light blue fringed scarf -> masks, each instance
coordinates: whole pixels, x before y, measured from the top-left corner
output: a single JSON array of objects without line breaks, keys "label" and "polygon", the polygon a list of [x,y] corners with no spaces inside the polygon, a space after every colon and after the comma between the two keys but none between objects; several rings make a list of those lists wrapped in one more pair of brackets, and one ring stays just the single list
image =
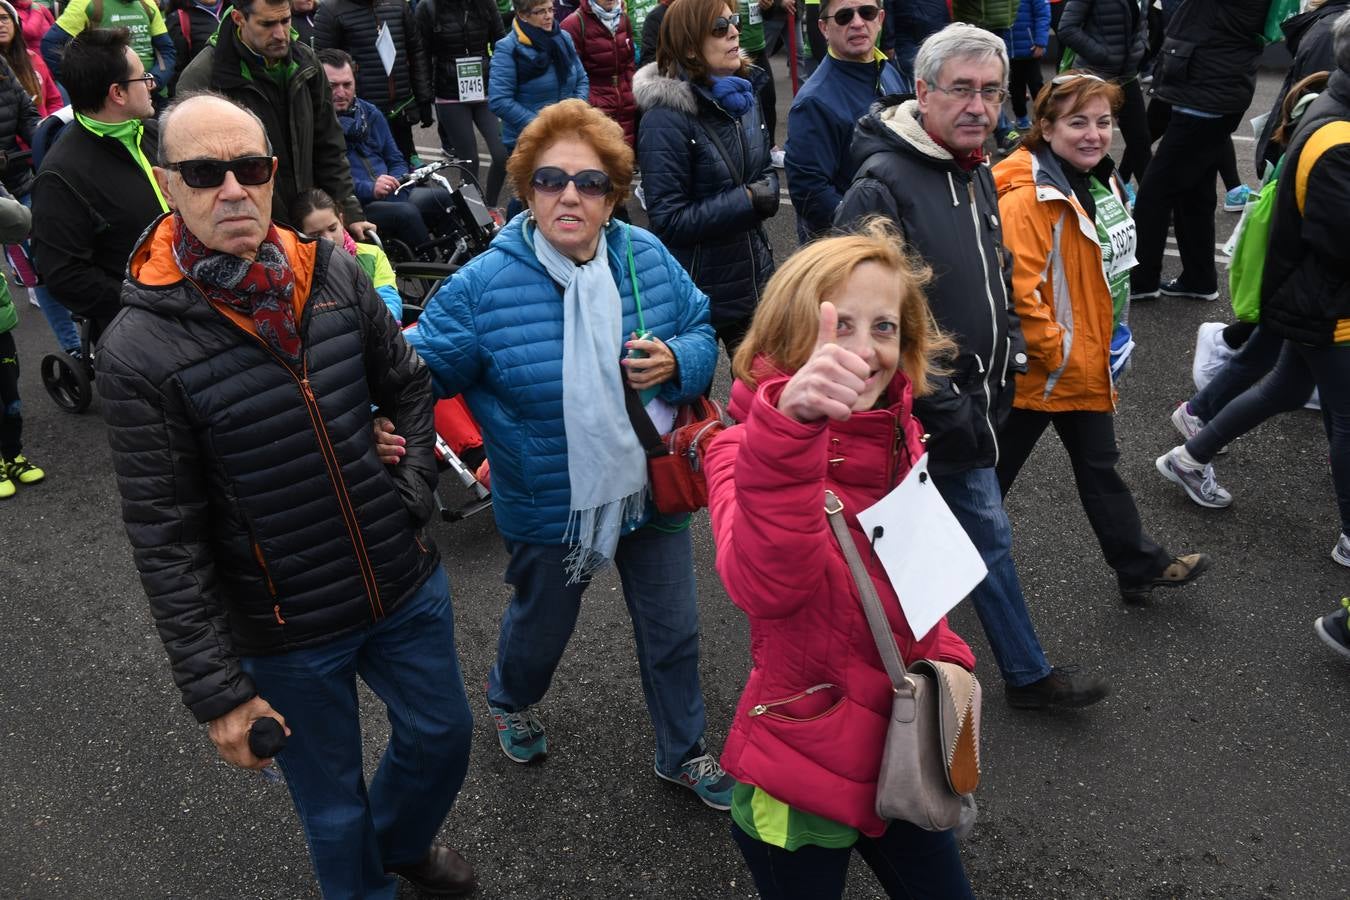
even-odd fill
[{"label": "light blue fringed scarf", "polygon": [[611,562],[625,525],[637,524],[645,510],[648,483],[645,453],[627,417],[619,362],[623,342],[622,302],[608,263],[606,235],[602,229],[594,258],[580,267],[554,248],[537,228],[533,229],[534,252],[552,279],[563,287],[563,418],[568,450],[568,470],[571,501],[564,541],[573,547],[565,561],[570,584],[590,577]]}]

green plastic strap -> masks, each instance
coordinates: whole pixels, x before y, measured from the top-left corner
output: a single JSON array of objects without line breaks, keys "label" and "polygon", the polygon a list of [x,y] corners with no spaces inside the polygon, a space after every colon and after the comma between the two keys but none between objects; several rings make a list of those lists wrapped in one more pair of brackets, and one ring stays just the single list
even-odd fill
[{"label": "green plastic strap", "polygon": [[645,333],[646,331],[641,303],[640,292],[635,266],[631,235],[631,226],[625,224],[625,232],[627,247],[627,256],[630,278],[633,288],[639,331]]}]

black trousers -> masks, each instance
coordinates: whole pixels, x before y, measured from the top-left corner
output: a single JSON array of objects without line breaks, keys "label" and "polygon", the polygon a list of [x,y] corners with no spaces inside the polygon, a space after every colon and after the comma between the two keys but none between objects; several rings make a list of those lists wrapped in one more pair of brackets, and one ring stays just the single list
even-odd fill
[{"label": "black trousers", "polygon": [[771,147],[776,145],[776,126],[777,122],[776,105],[776,91],[773,75],[773,70],[766,52],[762,50],[749,55],[753,65],[762,68],[769,77],[767,82],[759,95],[758,100],[762,117],[767,130]]},{"label": "black trousers", "polygon": [[1152,138],[1149,126],[1147,109],[1139,79],[1135,78],[1120,85],[1123,93],[1123,103],[1117,119],[1126,146],[1118,169],[1122,181],[1128,182],[1132,177],[1141,184],[1152,157]]},{"label": "black trousers", "polygon": [[1174,111],[1140,186],[1134,213],[1137,230],[1137,266],[1131,271],[1131,286],[1134,291],[1150,291],[1159,288],[1169,220],[1173,226],[1182,264],[1182,280],[1189,289],[1208,292],[1217,289],[1215,262],[1215,180],[1225,153],[1231,153],[1230,135],[1240,122],[1242,114],[1231,114],[1216,118],[1205,118]]},{"label": "black trousers", "polygon": [[11,331],[0,333],[0,456],[10,460],[22,453],[22,419],[19,392],[19,364],[16,345]]},{"label": "black trousers", "polygon": [[1171,555],[1143,533],[1139,514],[1131,493],[1117,472],[1119,452],[1114,431],[1114,415],[1108,412],[1072,412],[1050,413],[1013,408],[999,435],[1001,454],[996,469],[1001,489],[1005,496],[1047,426],[1052,424],[1068,453],[1081,503],[1100,545],[1107,564],[1115,571],[1121,584],[1135,584],[1151,581],[1171,563]]},{"label": "black trousers", "polygon": [[1025,58],[1015,58],[1010,61],[1010,98],[1015,116],[1022,118],[1028,116],[1028,94],[1033,105],[1036,97],[1043,85],[1041,59],[1030,57]]}]

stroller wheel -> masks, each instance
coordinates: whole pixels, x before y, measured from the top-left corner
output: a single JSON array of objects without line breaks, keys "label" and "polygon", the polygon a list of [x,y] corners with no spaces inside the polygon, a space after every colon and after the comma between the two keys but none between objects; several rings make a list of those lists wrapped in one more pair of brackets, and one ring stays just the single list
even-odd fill
[{"label": "stroller wheel", "polygon": [[77,414],[84,412],[90,405],[93,391],[91,375],[84,361],[74,359],[64,352],[45,355],[40,366],[41,377],[45,388],[58,407],[67,412]]}]

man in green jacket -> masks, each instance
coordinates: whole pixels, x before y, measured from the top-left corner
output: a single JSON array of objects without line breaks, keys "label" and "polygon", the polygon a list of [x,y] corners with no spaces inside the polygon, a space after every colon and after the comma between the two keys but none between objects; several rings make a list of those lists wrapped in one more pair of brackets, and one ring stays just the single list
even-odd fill
[{"label": "man in green jacket", "polygon": [[312,48],[291,41],[291,10],[288,0],[238,0],[207,46],[184,71],[178,83],[178,93],[209,88],[224,94],[252,111],[262,121],[278,163],[272,219],[289,225],[288,210],[300,193],[318,186],[340,203],[349,231],[358,238],[371,228],[355,195],[343,135],[336,117],[327,78]]}]

